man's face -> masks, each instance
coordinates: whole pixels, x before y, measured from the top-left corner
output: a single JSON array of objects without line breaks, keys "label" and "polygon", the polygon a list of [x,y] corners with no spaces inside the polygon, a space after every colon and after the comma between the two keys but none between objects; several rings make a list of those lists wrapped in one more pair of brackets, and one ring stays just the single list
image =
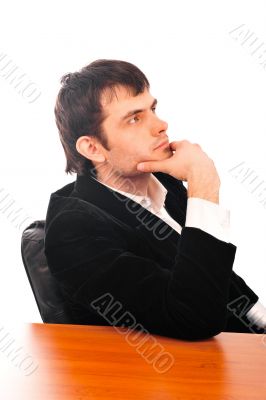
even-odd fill
[{"label": "man's face", "polygon": [[[103,149],[106,160],[110,165],[113,170],[124,176],[131,176],[144,174],[136,169],[138,162],[152,160],[162,160],[168,158],[173,154],[168,145],[168,137],[166,131],[168,126],[167,123],[159,118],[156,113],[156,101],[147,90],[135,97],[130,94],[127,88],[120,86],[116,89],[116,97],[115,94],[110,102],[110,93],[105,93],[102,97],[102,105],[106,117],[102,125],[103,131],[107,139],[109,150]],[[154,149],[163,142],[167,142],[166,146]]]}]

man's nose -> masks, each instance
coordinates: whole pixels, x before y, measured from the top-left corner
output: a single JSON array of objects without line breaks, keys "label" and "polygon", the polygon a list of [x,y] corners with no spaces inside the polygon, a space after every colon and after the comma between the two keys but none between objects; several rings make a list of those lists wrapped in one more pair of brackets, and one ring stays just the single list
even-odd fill
[{"label": "man's nose", "polygon": [[161,118],[156,117],[156,122],[155,120],[154,125],[152,130],[152,134],[155,136],[157,136],[164,132],[168,129],[168,124],[167,122],[160,119]]}]

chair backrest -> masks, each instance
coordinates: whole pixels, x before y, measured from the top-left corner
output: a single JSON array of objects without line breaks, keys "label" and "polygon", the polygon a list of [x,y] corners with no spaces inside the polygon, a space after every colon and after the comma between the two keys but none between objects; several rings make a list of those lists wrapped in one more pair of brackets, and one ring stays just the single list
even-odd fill
[{"label": "chair backrest", "polygon": [[43,322],[50,323],[71,323],[71,318],[60,290],[59,286],[53,277],[48,267],[44,249],[45,220],[36,220],[23,231],[21,241],[21,253],[24,266],[37,304]]}]

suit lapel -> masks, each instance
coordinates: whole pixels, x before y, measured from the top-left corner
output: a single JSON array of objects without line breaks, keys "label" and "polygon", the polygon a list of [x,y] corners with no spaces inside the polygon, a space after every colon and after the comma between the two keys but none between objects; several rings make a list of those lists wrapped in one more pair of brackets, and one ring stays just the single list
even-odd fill
[{"label": "suit lapel", "polygon": [[[121,194],[103,185],[94,179],[89,175],[78,175],[71,196],[76,196],[102,209],[112,216],[136,229],[147,238],[153,241],[156,239],[160,241],[164,241],[169,238],[176,242],[180,235],[161,219],[136,202]],[[168,192],[166,196],[165,207],[170,216],[178,222],[182,226],[184,227],[186,211],[186,190],[181,182],[163,173],[159,172],[154,174],[159,181],[164,185]]]}]

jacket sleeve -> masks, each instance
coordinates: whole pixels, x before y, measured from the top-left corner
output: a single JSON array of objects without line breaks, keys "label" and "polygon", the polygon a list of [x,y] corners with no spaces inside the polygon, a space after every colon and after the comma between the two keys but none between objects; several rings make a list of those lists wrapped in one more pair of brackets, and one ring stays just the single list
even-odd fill
[{"label": "jacket sleeve", "polygon": [[151,333],[191,340],[198,340],[211,337],[221,332],[226,324],[226,308],[236,248],[233,244],[224,242],[197,228],[183,227],[177,246],[177,254],[168,270],[152,259],[135,254],[129,250],[122,231],[113,228],[100,214],[69,210],[61,213],[46,227],[45,252],[51,273],[71,299],[92,311],[91,302],[108,293],[135,317],[137,322]]},{"label": "jacket sleeve", "polygon": [[246,315],[247,313],[254,305],[259,299],[258,295],[248,286],[244,280],[233,271],[232,272],[231,282],[229,290],[229,295],[227,307],[227,322],[224,331],[227,332],[252,333],[261,333],[261,329],[257,329],[256,325],[251,322]]}]

